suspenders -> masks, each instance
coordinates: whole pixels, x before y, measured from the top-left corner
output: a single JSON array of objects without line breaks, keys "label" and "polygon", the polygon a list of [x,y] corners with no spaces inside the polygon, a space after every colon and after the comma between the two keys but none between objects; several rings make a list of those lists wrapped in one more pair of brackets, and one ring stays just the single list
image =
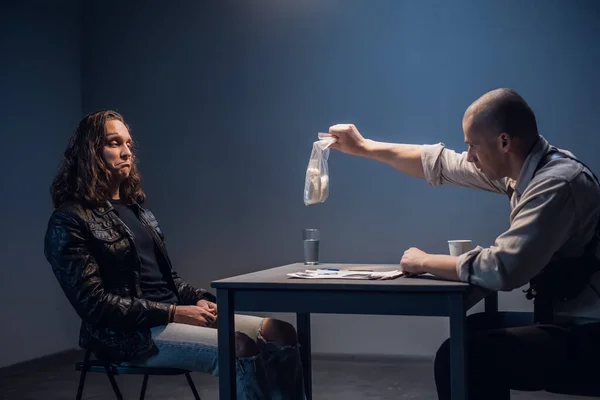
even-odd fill
[{"label": "suspenders", "polygon": [[[596,229],[596,233],[590,244],[586,248],[584,255],[575,259],[570,260],[563,260],[567,263],[579,264],[581,270],[575,271],[583,278],[574,278],[568,274],[568,269],[556,263],[552,262],[545,267],[540,274],[531,280],[529,289],[525,291],[527,300],[533,299],[534,307],[534,322],[539,323],[552,323],[553,319],[553,300],[558,288],[562,289],[563,299],[566,300],[580,293],[573,290],[581,286],[581,290],[585,284],[594,273],[600,270],[600,263],[596,257],[596,249],[600,235],[600,222]],[[536,167],[534,175],[546,164],[552,160],[560,158],[567,158],[582,164],[593,176],[600,187],[600,182],[592,170],[582,162],[554,148],[542,158]],[[509,186],[506,191],[510,202],[514,189]],[[569,283],[573,284],[573,288],[565,289]]]}]

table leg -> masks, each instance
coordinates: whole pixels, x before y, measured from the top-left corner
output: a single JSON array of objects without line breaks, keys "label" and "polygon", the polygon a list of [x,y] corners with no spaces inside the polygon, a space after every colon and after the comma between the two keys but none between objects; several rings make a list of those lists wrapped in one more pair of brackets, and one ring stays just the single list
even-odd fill
[{"label": "table leg", "polygon": [[298,339],[300,347],[300,353],[303,369],[306,399],[308,400],[312,400],[312,379],[311,356],[311,336],[310,313],[297,313],[297,327]]},{"label": "table leg", "polygon": [[450,341],[450,356],[451,378],[451,400],[468,400],[467,384],[468,380],[467,373],[467,349],[466,342],[467,336],[465,299],[462,294],[451,294],[449,297]]},{"label": "table leg", "polygon": [[495,291],[485,297],[484,301],[485,307],[485,313],[494,313],[498,312],[498,292]]},{"label": "table leg", "polygon": [[235,400],[236,398],[235,350],[234,333],[234,295],[233,291],[226,289],[217,289],[217,305],[218,311],[217,326],[218,330],[219,376],[219,400]]}]

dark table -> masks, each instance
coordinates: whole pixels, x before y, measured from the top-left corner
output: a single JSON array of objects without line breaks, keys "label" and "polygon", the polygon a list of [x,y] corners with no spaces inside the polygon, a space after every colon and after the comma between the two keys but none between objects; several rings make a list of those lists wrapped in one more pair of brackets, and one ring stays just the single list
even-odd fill
[{"label": "dark table", "polygon": [[234,312],[292,312],[297,314],[297,329],[305,381],[307,400],[312,398],[310,328],[310,313],[350,314],[441,316],[449,316],[450,330],[452,400],[467,400],[466,349],[466,316],[467,310],[486,297],[486,312],[497,312],[497,295],[475,288],[465,283],[441,280],[430,277],[404,278],[385,280],[300,279],[286,277],[287,273],[316,268],[387,270],[397,269],[399,265],[333,264],[322,264],[316,267],[311,267],[298,263],[251,273],[212,282],[211,286],[217,289],[219,361],[219,400],[236,399],[235,382]]}]

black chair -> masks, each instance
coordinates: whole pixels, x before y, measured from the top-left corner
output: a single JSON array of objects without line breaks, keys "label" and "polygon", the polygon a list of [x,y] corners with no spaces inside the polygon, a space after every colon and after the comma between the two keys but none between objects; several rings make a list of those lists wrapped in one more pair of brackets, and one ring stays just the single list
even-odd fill
[{"label": "black chair", "polygon": [[83,362],[76,363],[75,370],[81,372],[76,400],[81,400],[83,393],[86,376],[87,372],[98,373],[106,373],[116,396],[117,400],[124,400],[115,379],[116,375],[144,375],[140,395],[140,400],[144,400],[147,387],[148,379],[150,375],[185,375],[189,385],[196,400],[201,400],[188,370],[169,368],[138,367],[117,365],[100,359],[90,360],[92,352],[92,350],[87,350]]}]

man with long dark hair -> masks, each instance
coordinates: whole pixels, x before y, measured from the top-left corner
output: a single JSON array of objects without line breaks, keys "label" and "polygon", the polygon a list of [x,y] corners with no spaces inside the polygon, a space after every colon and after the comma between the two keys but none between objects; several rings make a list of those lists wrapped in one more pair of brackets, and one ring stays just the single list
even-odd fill
[{"label": "man with long dark hair", "polygon": [[[140,185],[140,176],[136,166],[134,143],[123,117],[114,111],[100,111],[86,116],[79,124],[66,149],[61,166],[52,183],[51,194],[55,209],[50,218],[45,238],[45,254],[62,289],[81,319],[80,346],[87,349],[92,345],[97,355],[113,362],[147,366],[180,368],[218,374],[218,360],[216,319],[218,314],[214,296],[205,290],[196,288],[185,282],[173,269],[165,245],[163,232],[153,214],[143,206],[145,195]],[[235,342],[237,361],[237,390],[239,399],[304,399],[302,376],[296,334],[293,326],[280,320],[243,315],[235,315]]]}]

